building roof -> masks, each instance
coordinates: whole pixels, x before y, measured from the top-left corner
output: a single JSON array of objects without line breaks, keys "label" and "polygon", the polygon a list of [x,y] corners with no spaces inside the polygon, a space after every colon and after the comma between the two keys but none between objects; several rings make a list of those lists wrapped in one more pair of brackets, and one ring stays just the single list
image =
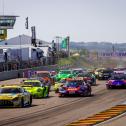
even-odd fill
[{"label": "building roof", "polygon": [[[27,44],[31,45],[31,37],[23,34],[24,35],[20,35],[10,39],[0,42],[0,45],[22,45]],[[49,45],[50,43],[43,40],[37,39],[37,41],[36,39],[37,43],[42,43],[42,45]]]}]

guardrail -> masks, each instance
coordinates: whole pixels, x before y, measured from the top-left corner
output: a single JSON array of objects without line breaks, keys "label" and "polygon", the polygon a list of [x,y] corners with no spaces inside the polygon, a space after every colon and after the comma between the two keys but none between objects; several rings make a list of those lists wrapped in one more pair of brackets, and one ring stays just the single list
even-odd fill
[{"label": "guardrail", "polygon": [[70,64],[66,64],[62,66],[59,66],[59,69],[65,69],[70,68],[74,65]]}]

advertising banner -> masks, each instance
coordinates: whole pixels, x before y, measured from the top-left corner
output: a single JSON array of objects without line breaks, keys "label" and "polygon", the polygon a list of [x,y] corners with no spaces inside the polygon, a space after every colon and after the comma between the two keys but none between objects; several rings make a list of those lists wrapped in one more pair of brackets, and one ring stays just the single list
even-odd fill
[{"label": "advertising banner", "polygon": [[122,51],[124,52],[121,51],[117,51],[119,52],[105,52],[99,53],[99,56],[102,57],[126,57],[126,52]]}]

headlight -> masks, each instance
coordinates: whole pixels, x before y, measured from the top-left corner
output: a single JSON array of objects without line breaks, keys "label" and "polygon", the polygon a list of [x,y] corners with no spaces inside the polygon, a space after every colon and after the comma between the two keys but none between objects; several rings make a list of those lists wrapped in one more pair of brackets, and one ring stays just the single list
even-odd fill
[{"label": "headlight", "polygon": [[107,84],[112,85],[112,81],[108,81],[110,82],[107,82]]},{"label": "headlight", "polygon": [[103,74],[101,73],[99,73],[99,76],[103,76]]},{"label": "headlight", "polygon": [[65,89],[65,88],[61,86],[63,85],[60,85],[59,90],[60,91],[64,91]]},{"label": "headlight", "polygon": [[41,89],[37,89],[37,92],[41,92]]},{"label": "headlight", "polygon": [[18,101],[19,99],[19,97],[15,97],[12,101]]},{"label": "headlight", "polygon": [[72,75],[68,75],[67,77],[72,78]]}]

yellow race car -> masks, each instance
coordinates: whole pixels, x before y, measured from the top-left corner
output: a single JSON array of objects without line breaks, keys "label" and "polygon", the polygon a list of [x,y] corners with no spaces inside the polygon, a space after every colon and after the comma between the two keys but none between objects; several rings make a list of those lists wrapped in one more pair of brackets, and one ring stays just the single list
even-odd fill
[{"label": "yellow race car", "polygon": [[55,82],[55,84],[53,88],[54,88],[55,93],[58,93],[59,91],[59,89],[61,86],[62,85],[67,81],[64,79],[62,80],[58,81],[60,82]]},{"label": "yellow race car", "polygon": [[97,68],[94,72],[94,73],[96,77],[97,79],[98,77],[99,72],[105,69],[106,68]]},{"label": "yellow race car", "polygon": [[50,96],[49,95],[49,85],[41,83],[41,81],[33,78],[31,78],[26,80],[22,83],[22,85],[21,86],[32,95],[33,98],[42,98]]},{"label": "yellow race car", "polygon": [[2,85],[4,86],[0,86],[0,107],[20,107],[31,106],[32,102],[32,98],[31,94],[26,91],[25,90],[25,89],[19,86],[13,85]]}]

